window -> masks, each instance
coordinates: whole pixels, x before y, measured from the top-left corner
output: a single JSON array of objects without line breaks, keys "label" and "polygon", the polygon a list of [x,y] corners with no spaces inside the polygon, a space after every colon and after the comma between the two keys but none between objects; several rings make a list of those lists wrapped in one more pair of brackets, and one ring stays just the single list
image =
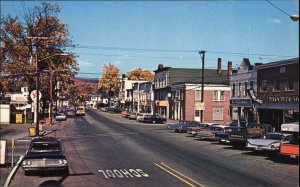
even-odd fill
[{"label": "window", "polygon": [[280,73],[285,73],[286,71],[286,67],[280,67]]},{"label": "window", "polygon": [[244,94],[242,95],[246,96],[247,94],[247,92],[248,82],[244,82]]},{"label": "window", "polygon": [[239,83],[238,90],[238,97],[242,96],[241,95],[241,83]]},{"label": "window", "polygon": [[273,86],[273,91],[275,92],[279,92],[280,90],[280,81],[278,79],[274,79]]},{"label": "window", "polygon": [[253,81],[250,81],[250,88],[253,88],[253,84],[254,85]]},{"label": "window", "polygon": [[294,90],[293,85],[293,80],[290,78],[289,77],[286,81],[285,90],[288,91],[293,91]]},{"label": "window", "polygon": [[220,101],[225,101],[225,91],[220,91]]},{"label": "window", "polygon": [[213,120],[223,120],[223,107],[213,107]]},{"label": "window", "polygon": [[225,101],[225,91],[214,91],[213,94],[213,101]]},{"label": "window", "polygon": [[262,92],[266,92],[267,90],[267,80],[263,80],[261,81],[260,90]]},{"label": "window", "polygon": [[195,110],[195,117],[200,117],[200,110]]},{"label": "window", "polygon": [[196,90],[195,93],[195,100],[197,101],[201,101],[201,90]]},{"label": "window", "polygon": [[214,91],[213,94],[213,101],[218,101],[218,91]]},{"label": "window", "polygon": [[235,83],[233,83],[232,86],[232,97],[235,97]]}]

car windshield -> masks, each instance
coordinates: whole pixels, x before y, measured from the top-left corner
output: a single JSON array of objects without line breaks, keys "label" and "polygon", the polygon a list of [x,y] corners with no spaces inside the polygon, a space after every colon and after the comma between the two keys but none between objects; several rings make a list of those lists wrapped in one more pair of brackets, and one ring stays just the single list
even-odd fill
[{"label": "car windshield", "polygon": [[282,134],[266,134],[264,137],[264,139],[270,139],[277,140],[281,140],[282,138]]},{"label": "car windshield", "polygon": [[61,151],[60,144],[57,142],[37,142],[33,143],[33,144],[31,148],[31,152],[57,152]]}]

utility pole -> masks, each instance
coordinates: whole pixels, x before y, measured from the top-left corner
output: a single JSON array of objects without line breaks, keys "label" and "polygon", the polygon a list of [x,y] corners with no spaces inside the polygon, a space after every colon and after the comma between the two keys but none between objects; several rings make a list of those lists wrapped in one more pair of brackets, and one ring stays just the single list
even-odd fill
[{"label": "utility pole", "polygon": [[39,101],[40,103],[39,98],[39,72],[38,61],[39,63],[38,56],[38,49],[39,41],[42,40],[47,40],[50,38],[48,37],[25,37],[28,39],[32,41],[32,40],[36,40],[34,46],[35,44],[36,52],[36,56],[35,54],[36,62],[36,94],[37,92],[36,97],[36,117],[35,115],[36,121],[36,132],[35,136],[39,136],[39,114],[38,116],[39,112]]},{"label": "utility pole", "polygon": [[[201,80],[202,84],[201,82],[201,101],[203,105],[204,103],[204,69],[205,59],[205,55],[206,51],[204,50],[202,50],[198,52],[198,55],[199,53],[202,60],[202,67]],[[201,114],[200,119],[201,123],[203,123],[203,110],[201,110]]]}]

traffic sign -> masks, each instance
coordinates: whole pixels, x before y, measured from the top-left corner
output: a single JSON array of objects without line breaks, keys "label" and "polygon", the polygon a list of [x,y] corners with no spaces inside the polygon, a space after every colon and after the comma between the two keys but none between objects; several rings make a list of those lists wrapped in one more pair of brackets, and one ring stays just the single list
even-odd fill
[{"label": "traffic sign", "polygon": [[[37,101],[37,90],[33,90],[30,95],[31,99],[35,102]],[[42,95],[42,94],[39,90],[39,99],[41,99]]]}]

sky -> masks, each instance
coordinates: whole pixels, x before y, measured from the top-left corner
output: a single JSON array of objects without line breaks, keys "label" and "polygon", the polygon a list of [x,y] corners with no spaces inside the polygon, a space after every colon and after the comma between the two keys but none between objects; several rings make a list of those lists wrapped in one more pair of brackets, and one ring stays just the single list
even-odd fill
[{"label": "sky", "polygon": [[[232,61],[233,67],[237,69],[244,57],[249,59],[251,63],[267,63],[285,59],[299,57],[299,21],[293,22],[288,15],[299,14],[299,0],[241,0],[231,1],[223,0],[202,1],[197,1],[50,1],[59,4],[61,11],[58,16],[62,21],[68,25],[71,38],[76,47],[67,49],[78,56],[80,70],[77,77],[100,78],[104,64],[115,64],[120,69],[120,73],[124,74],[137,68],[146,69],[152,71],[156,70],[159,64],[175,68],[201,68],[202,62],[199,54],[199,50],[205,50],[205,69],[217,69],[217,58],[222,58],[222,69],[227,69],[227,62]],[[40,1],[1,1],[1,16],[9,15],[21,17],[25,15],[26,11],[40,5]]]}]

